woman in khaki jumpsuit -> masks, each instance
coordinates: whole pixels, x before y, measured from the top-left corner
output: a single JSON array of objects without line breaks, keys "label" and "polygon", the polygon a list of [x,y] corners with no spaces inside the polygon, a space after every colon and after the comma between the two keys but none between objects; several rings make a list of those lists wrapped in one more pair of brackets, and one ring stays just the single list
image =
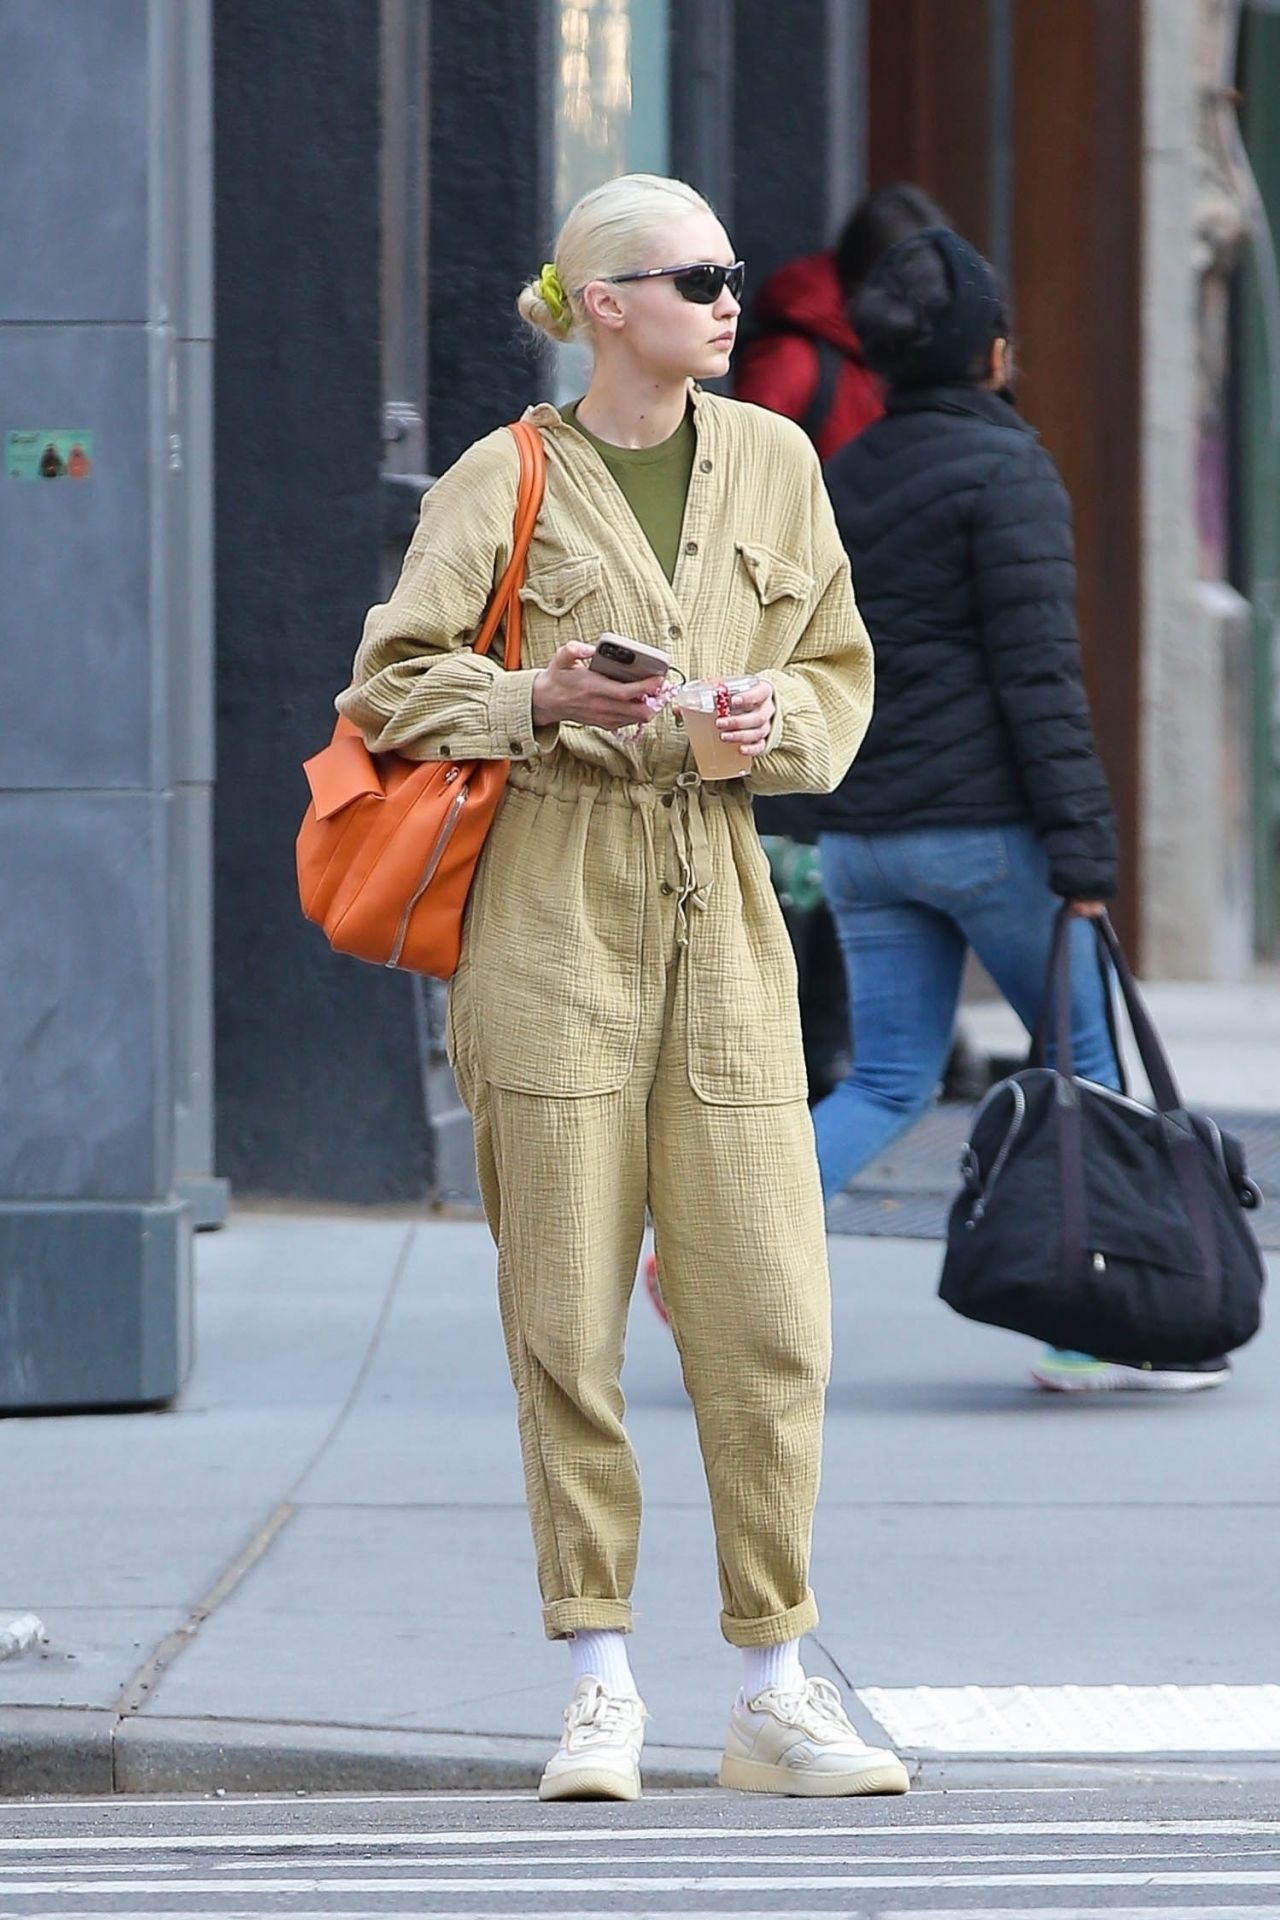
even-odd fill
[{"label": "woman in khaki jumpsuit", "polygon": [[[641,1500],[619,1384],[626,1318],[648,1209],[712,1497],[726,1638],[744,1652],[743,1689],[733,1707],[721,1782],[750,1789],[815,1794],[905,1791],[900,1762],[859,1742],[829,1682],[804,1678],[797,1644],[819,1617],[807,1578],[831,1340],[824,1221],[806,1093],[791,952],[750,813],[753,793],[832,790],[850,764],[870,719],[873,662],[815,455],[792,422],[698,389],[729,368],[743,281],[725,232],[706,203],[683,183],[630,175],[589,194],[569,215],[551,262],[520,298],[525,320],[556,338],[582,337],[593,350],[592,380],[577,409],[532,408],[547,447],[547,489],[523,586],[525,666],[512,673],[467,648],[509,553],[519,460],[505,429],[477,442],[432,488],[391,601],[372,610],[341,707],[373,748],[420,758],[509,758],[510,781],[476,875],[450,1008],[450,1058],[474,1122],[480,1181],[498,1252],[500,1306],[513,1378],[547,1634],[570,1641],[576,1679],[561,1745],[543,1775],[542,1797],[637,1797],[644,1714],[626,1656]],[[658,701],[659,681],[624,686],[588,669],[595,642],[607,630],[662,647],[688,679],[760,675],[719,728],[741,751],[746,778],[702,783],[677,713]]]}]

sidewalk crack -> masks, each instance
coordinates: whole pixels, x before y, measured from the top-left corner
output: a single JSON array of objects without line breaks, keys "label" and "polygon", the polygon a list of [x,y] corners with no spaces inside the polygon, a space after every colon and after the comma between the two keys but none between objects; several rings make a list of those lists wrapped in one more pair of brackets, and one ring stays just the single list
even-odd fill
[{"label": "sidewalk crack", "polygon": [[261,1560],[298,1511],[300,1489],[336,1439],[360,1398],[381,1342],[416,1236],[416,1226],[409,1226],[356,1377],[336,1419],[283,1498],[203,1598],[194,1607],[182,1625],[167,1634],[126,1683],[114,1705],[118,1731],[124,1720],[141,1711],[164,1673],[192,1643],[207,1620],[227,1601],[253,1567]]},{"label": "sidewalk crack", "polygon": [[417,1227],[411,1225],[394,1267],[378,1317],[367,1344],[364,1356],[349,1393],[332,1426],[296,1479],[286,1496],[287,1501],[298,1503],[302,1487],[321,1462],[338,1437],[358,1403],[373,1366],[397,1296],[417,1233]]},{"label": "sidewalk crack", "polygon": [[162,1675],[191,1643],[205,1622],[229,1596],[268,1549],[298,1509],[291,1500],[280,1503],[206,1595],[192,1610],[185,1622],[166,1636],[126,1684],[115,1704],[115,1710],[123,1719],[136,1714],[143,1706]]},{"label": "sidewalk crack", "polygon": [[822,1654],[836,1673],[844,1687],[848,1690],[853,1690],[853,1682],[824,1641],[811,1631],[807,1636]]}]

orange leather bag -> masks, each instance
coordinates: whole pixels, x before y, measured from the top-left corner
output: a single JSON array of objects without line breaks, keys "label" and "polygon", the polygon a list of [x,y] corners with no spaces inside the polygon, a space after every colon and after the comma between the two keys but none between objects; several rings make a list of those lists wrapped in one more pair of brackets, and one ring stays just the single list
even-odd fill
[{"label": "orange leather bag", "polygon": [[[464,912],[476,865],[505,788],[509,765],[506,760],[416,762],[392,753],[371,755],[354,724],[340,717],[329,745],[303,765],[312,796],[297,839],[298,884],[304,915],[321,925],[335,951],[445,980],[458,965]],[[522,605],[519,596],[527,553],[545,488],[545,451],[539,430],[522,420],[509,426],[520,452],[520,478],[511,557],[473,644],[476,653],[487,653],[505,616],[504,668],[519,667]]]}]

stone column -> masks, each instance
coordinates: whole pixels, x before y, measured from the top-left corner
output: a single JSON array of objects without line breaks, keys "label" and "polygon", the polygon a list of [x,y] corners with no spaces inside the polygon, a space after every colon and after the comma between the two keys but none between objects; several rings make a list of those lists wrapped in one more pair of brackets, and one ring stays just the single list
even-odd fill
[{"label": "stone column", "polygon": [[1143,495],[1142,925],[1144,966],[1153,975],[1196,978],[1239,977],[1249,965],[1251,934],[1247,797],[1248,745],[1242,689],[1247,679],[1247,605],[1225,579],[1225,491],[1221,436],[1227,349],[1227,280],[1245,231],[1242,205],[1231,176],[1220,124],[1235,14],[1224,0],[1145,0]]},{"label": "stone column", "polygon": [[208,781],[192,713],[210,702],[188,648],[201,575],[189,542],[208,497],[207,329],[193,244],[208,247],[207,200],[207,17],[205,0],[43,0],[0,0],[0,118],[8,133],[0,186],[1,426],[5,435],[4,513],[0,518],[0,706],[0,876],[0,1411],[166,1402],[180,1387],[190,1363],[190,1209],[175,1195],[175,1133],[208,1014],[182,997],[208,991],[190,932],[176,938],[172,883],[180,857],[193,900],[207,886],[207,797],[176,809],[174,784]]}]

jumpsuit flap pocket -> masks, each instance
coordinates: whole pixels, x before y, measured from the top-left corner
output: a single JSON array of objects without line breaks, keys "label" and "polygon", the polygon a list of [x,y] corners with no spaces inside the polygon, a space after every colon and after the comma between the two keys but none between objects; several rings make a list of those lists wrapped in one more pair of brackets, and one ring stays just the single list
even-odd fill
[{"label": "jumpsuit flap pocket", "polygon": [[520,600],[532,603],[549,615],[559,616],[568,612],[588,593],[600,585],[602,577],[602,560],[600,554],[583,554],[570,556],[540,568],[520,588]]},{"label": "jumpsuit flap pocket", "polygon": [[813,577],[793,562],[765,547],[753,543],[737,542],[737,549],[762,605],[766,606],[786,597],[803,602],[812,596],[815,584]]},{"label": "jumpsuit flap pocket", "polygon": [[692,928],[685,972],[688,1077],[694,1093],[705,1105],[759,1107],[804,1103],[807,1091],[795,956],[750,815],[725,821],[727,845],[720,841],[715,882]]},{"label": "jumpsuit flap pocket", "polygon": [[635,1067],[644,979],[642,965],[646,888],[641,831],[629,808],[594,804],[589,789],[573,800],[508,787],[480,860],[469,906],[463,957],[466,991],[454,1014],[455,1046],[463,1042],[459,1010],[465,1010],[468,1040],[462,1065],[472,1079],[510,1092],[569,1099],[615,1092],[626,1084]]}]

